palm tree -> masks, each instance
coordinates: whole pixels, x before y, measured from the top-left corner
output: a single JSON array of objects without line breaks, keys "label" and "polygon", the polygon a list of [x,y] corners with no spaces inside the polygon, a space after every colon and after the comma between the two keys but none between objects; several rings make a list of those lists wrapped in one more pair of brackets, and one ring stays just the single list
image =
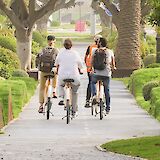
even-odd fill
[{"label": "palm tree", "polygon": [[115,56],[116,58],[117,70],[118,76],[127,76],[132,73],[133,70],[140,68],[141,64],[140,49],[139,50],[140,44],[140,38],[139,40],[140,35],[140,31],[141,11],[141,6],[140,1],[142,0],[119,0],[119,7],[118,7],[111,2],[105,0],[101,0],[104,4],[106,8],[108,8],[111,12],[113,16],[113,22],[116,26],[118,33],[118,42],[116,48]]}]

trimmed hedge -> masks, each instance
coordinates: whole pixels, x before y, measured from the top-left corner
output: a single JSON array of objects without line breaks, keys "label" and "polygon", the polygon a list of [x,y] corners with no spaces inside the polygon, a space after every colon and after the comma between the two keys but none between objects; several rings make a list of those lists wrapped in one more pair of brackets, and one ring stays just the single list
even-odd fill
[{"label": "trimmed hedge", "polygon": [[13,37],[8,36],[4,36],[0,35],[0,46],[4,48],[8,49],[14,52],[16,52],[16,39]]},{"label": "trimmed hedge", "polygon": [[151,92],[153,88],[158,87],[160,85],[160,81],[153,81],[146,83],[143,87],[143,96],[146,101],[149,100],[150,100],[151,96]]},{"label": "trimmed hedge", "polygon": [[35,89],[36,89],[37,83],[33,78],[23,77],[22,78],[18,77],[15,77],[8,80],[2,81],[4,80],[0,80],[0,86],[1,90],[0,95],[0,103],[2,104],[3,108],[3,115],[5,124],[7,124],[8,120],[8,100],[9,92],[11,91],[12,98],[13,114],[14,118],[18,117],[19,113],[21,112],[22,108],[28,101],[34,93]]},{"label": "trimmed hedge", "polygon": [[0,76],[5,78],[9,78],[14,70],[20,68],[20,62],[18,57],[17,54],[8,49],[2,48],[0,46],[0,56],[1,54],[0,59]]},{"label": "trimmed hedge", "polygon": [[[160,79],[160,68],[149,68],[147,69],[141,69],[133,72],[133,73],[130,78],[129,83],[129,88],[131,92],[135,97],[138,104],[152,115],[155,116],[154,111],[154,107],[150,102],[150,101],[145,101],[143,95],[142,89],[145,84],[149,82],[154,80],[155,82],[156,80],[159,81]],[[151,92],[151,99],[152,99],[152,91]],[[154,88],[153,89],[153,90],[157,88],[158,87]],[[152,102],[153,100],[151,100]],[[159,97],[160,99],[160,96]]]},{"label": "trimmed hedge", "polygon": [[144,63],[144,65],[145,67],[151,64],[156,63],[156,54],[150,54],[146,56],[143,61]]},{"label": "trimmed hedge", "polygon": [[154,117],[156,117],[160,122],[160,87],[155,87],[157,88],[153,88],[151,94],[151,103],[153,107],[151,108],[153,108],[152,111],[153,115],[154,113]]},{"label": "trimmed hedge", "polygon": [[43,37],[41,33],[35,31],[34,30],[32,39],[36,42],[42,47],[46,46],[47,44],[47,40]]},{"label": "trimmed hedge", "polygon": [[159,68],[160,67],[160,63],[153,63],[149,65],[145,68]]},{"label": "trimmed hedge", "polygon": [[20,70],[15,70],[12,74],[13,77],[29,77],[28,73],[23,70],[22,70],[18,69]]}]

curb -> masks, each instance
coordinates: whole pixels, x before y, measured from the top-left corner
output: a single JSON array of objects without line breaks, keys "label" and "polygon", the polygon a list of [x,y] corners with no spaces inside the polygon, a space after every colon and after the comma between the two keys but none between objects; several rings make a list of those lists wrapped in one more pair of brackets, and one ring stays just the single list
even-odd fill
[{"label": "curb", "polygon": [[102,144],[98,145],[96,145],[95,148],[100,151],[103,152],[107,152],[113,154],[124,156],[126,156],[126,157],[140,160],[148,160],[143,158],[137,157],[135,157],[123,154],[113,152],[109,151],[106,150],[101,147]]}]

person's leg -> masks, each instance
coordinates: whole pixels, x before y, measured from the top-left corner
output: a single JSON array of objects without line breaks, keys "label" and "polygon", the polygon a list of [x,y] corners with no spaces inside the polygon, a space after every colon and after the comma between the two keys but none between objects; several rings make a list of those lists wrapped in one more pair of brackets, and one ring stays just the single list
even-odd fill
[{"label": "person's leg", "polygon": [[88,78],[88,82],[87,91],[86,100],[89,100],[91,96],[91,77],[89,72],[87,72]]},{"label": "person's leg", "polygon": [[89,106],[89,102],[91,95],[91,76],[89,72],[87,72],[88,79],[88,83],[86,97],[86,102],[85,107],[88,108]]},{"label": "person's leg", "polygon": [[44,78],[45,74],[46,73],[42,72],[40,74],[40,82],[39,95],[39,101],[40,105],[39,109],[39,113],[43,112],[43,107],[44,100],[44,96],[45,84],[46,80],[45,76]]},{"label": "person's leg", "polygon": [[52,81],[53,93],[53,98],[57,98],[56,93],[57,79],[57,74],[54,74],[54,77]]},{"label": "person's leg", "polygon": [[78,89],[80,85],[76,85],[72,84],[72,101],[73,113],[76,113],[78,110]]},{"label": "person's leg", "polygon": [[60,100],[58,104],[60,105],[64,105],[64,94],[65,96],[64,87],[64,83],[62,79],[59,79],[58,85],[59,91],[59,96]]},{"label": "person's leg", "polygon": [[109,112],[110,110],[110,77],[106,77],[103,81],[104,88],[106,103],[106,111]]},{"label": "person's leg", "polygon": [[93,99],[92,100],[92,104],[96,104],[97,102],[96,94],[97,92],[96,85],[98,76],[93,74],[92,77],[92,81],[91,82],[92,84],[91,91]]}]

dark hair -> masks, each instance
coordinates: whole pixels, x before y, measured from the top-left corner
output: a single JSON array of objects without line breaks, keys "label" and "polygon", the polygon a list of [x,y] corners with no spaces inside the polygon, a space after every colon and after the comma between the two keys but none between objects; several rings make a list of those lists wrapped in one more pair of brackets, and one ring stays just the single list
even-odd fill
[{"label": "dark hair", "polygon": [[107,40],[106,39],[102,37],[101,39],[100,37],[99,43],[100,43],[102,47],[107,47],[108,48],[107,44]]},{"label": "dark hair", "polygon": [[69,39],[65,39],[64,43],[64,47],[67,49],[70,49],[72,47],[72,43],[71,39],[67,38]]},{"label": "dark hair", "polygon": [[47,40],[55,40],[55,36],[51,35],[48,35],[47,38]]}]

